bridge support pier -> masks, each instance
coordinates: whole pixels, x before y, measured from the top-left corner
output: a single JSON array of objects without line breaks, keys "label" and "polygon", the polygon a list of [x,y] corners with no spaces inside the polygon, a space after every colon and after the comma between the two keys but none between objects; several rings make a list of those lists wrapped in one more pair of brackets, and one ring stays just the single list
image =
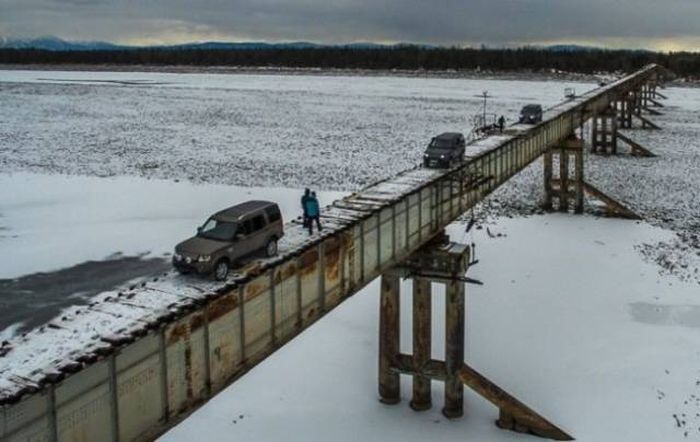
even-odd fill
[{"label": "bridge support pier", "polygon": [[[544,156],[544,176],[545,198],[543,206],[545,210],[554,210],[554,199],[556,199],[558,211],[567,212],[572,206],[575,213],[583,213],[584,177],[583,154],[583,144],[582,140],[572,135],[559,145],[547,151]],[[555,156],[559,163],[558,176],[554,177],[553,165]],[[573,162],[573,176],[570,166]]]},{"label": "bridge support pier", "polygon": [[624,129],[628,129],[632,128],[633,114],[633,97],[630,93],[626,93],[617,103],[618,117],[618,127]]},{"label": "bridge support pier", "polygon": [[591,152],[602,154],[617,154],[617,136],[618,126],[617,128],[618,118],[617,113],[613,107],[610,107],[599,114],[595,115],[592,119],[591,134]]},{"label": "bridge support pier", "polygon": [[[644,86],[641,91],[627,93],[611,105],[610,109],[592,118],[591,133],[591,152],[601,154],[617,154],[620,141],[630,146],[630,154],[634,156],[654,157],[657,156],[648,149],[622,133],[617,129],[633,129],[633,116],[642,122],[642,128],[660,128],[646,118],[641,116],[641,99],[650,100],[652,86]],[[660,114],[661,113],[651,109],[645,108],[650,113]]]},{"label": "bridge support pier", "polygon": [[[557,440],[574,440],[570,436],[464,363],[465,331],[465,285],[469,259],[469,246],[453,243],[444,234],[425,246],[399,265],[385,272],[382,276],[381,287],[379,353],[379,396],[382,403],[395,404],[400,401],[399,374],[407,374],[413,376],[413,396],[409,406],[418,412],[432,408],[431,385],[432,380],[444,382],[445,388],[443,414],[450,419],[461,417],[464,411],[464,384],[499,408],[499,416],[495,423],[499,428],[526,433]],[[445,361],[433,360],[431,356],[432,283],[445,284]],[[413,354],[401,354],[399,343],[400,329],[399,320],[400,278],[411,278],[413,283]]]},{"label": "bridge support pier", "polygon": [[[584,194],[602,203],[606,214],[612,216],[630,219],[642,219],[638,215],[621,203],[585,181],[584,174],[583,149],[583,141],[573,134],[558,145],[544,153],[544,194],[543,209],[550,211],[557,209],[562,212],[567,212],[572,208],[577,215],[583,213],[584,205]],[[619,134],[618,135],[622,139],[631,144],[634,152],[635,146],[652,156],[650,152],[630,139]],[[554,159],[559,163],[558,176],[554,176]],[[573,162],[573,175],[570,166]]]},{"label": "bridge support pier", "polygon": [[[653,89],[648,83],[644,83],[639,89],[632,92],[632,117],[642,123],[640,129],[660,130],[661,128],[644,116],[642,115],[642,111],[646,111],[653,114],[660,114],[660,112],[650,109],[649,103],[655,103],[660,104],[653,99],[655,88]],[[631,122],[627,128],[631,129],[633,128]]]}]

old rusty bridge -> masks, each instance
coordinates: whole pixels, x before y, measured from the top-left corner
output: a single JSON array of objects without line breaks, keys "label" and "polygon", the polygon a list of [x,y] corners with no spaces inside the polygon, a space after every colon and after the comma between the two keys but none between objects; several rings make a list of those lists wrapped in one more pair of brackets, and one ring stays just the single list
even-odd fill
[{"label": "old rusty bridge", "polygon": [[[618,128],[658,128],[647,118],[661,108],[657,86],[668,74],[664,68],[652,64],[620,80],[564,102],[546,111],[543,122],[534,126],[514,125],[504,132],[469,143],[465,162],[448,170],[414,168],[336,202],[324,210],[325,230],[310,239],[298,223],[288,223],[278,257],[253,262],[223,285],[170,273],[123,292],[107,294],[71,318],[55,319],[46,327],[0,348],[0,441],[127,441],[153,438],[376,278],[381,276],[379,383],[380,400],[390,404],[400,401],[399,374],[413,375],[412,407],[418,411],[431,407],[431,381],[445,382],[444,415],[454,418],[462,415],[464,384],[498,407],[498,427],[567,441],[572,437],[474,370],[464,360],[464,278],[469,262],[469,249],[445,238],[443,229],[532,162],[544,155],[544,207],[553,210],[583,212],[584,194],[600,200],[611,214],[635,218],[635,214],[585,180],[582,138],[584,123],[591,122],[591,151],[603,154],[618,154],[619,143],[628,144],[632,155],[649,156],[654,154],[627,136],[618,132]],[[445,283],[447,295],[445,361],[431,360],[431,282]],[[413,279],[413,355],[399,353],[399,278]]]}]

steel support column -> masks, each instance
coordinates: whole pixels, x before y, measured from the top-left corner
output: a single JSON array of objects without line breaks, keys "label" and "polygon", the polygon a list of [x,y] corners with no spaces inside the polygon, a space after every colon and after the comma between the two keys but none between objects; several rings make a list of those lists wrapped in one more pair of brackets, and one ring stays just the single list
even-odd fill
[{"label": "steel support column", "polygon": [[465,322],[465,296],[464,283],[453,280],[446,283],[446,321],[445,366],[446,370],[444,407],[442,411],[447,418],[456,418],[463,416],[463,403],[464,387],[459,377],[459,373],[464,362]]},{"label": "steel support column", "polygon": [[[432,305],[431,294],[431,284],[429,280],[422,278],[414,278],[413,283],[413,358],[415,367],[424,367],[431,358],[431,353],[432,349],[431,342],[432,335],[431,330]],[[421,374],[417,374],[413,376],[413,397],[410,405],[414,410],[419,411],[427,410],[432,407],[431,396],[431,379]]]},{"label": "steel support column", "polygon": [[393,364],[399,353],[400,349],[400,299],[399,295],[400,287],[399,275],[393,273],[384,273],[381,278],[380,314],[379,337],[379,394],[381,402],[394,405],[400,401],[400,378],[399,373],[393,370]]}]

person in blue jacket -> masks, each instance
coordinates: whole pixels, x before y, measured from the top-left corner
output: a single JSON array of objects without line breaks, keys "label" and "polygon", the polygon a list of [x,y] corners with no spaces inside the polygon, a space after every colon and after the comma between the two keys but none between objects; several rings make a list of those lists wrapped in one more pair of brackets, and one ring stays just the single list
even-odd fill
[{"label": "person in blue jacket", "polygon": [[313,233],[313,222],[315,221],[319,231],[321,231],[322,227],[320,223],[320,208],[318,199],[315,192],[311,192],[310,196],[305,200],[305,211],[307,215],[307,226],[309,230],[309,234],[312,235]]},{"label": "person in blue jacket", "polygon": [[301,205],[303,212],[303,224],[304,228],[308,228],[307,202],[310,197],[311,192],[309,188],[305,188],[304,194],[301,198]]}]

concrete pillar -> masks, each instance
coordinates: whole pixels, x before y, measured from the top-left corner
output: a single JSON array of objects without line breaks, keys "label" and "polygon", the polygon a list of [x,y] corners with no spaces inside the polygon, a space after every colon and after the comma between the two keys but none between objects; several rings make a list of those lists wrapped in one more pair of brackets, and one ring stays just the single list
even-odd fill
[{"label": "concrete pillar", "polygon": [[379,340],[379,391],[380,401],[387,404],[397,404],[400,400],[400,375],[392,369],[400,350],[400,281],[398,275],[390,273],[382,275],[381,280],[380,311]]},{"label": "concrete pillar", "polygon": [[[429,280],[422,278],[415,278],[413,281],[413,351],[414,367],[419,368],[424,367],[431,358],[432,347],[431,346],[431,320],[432,316],[431,301],[431,285]],[[430,378],[420,375],[413,375],[413,398],[410,405],[414,410],[419,411],[430,409],[432,405],[431,398],[431,382]]]},{"label": "concrete pillar", "polygon": [[465,305],[465,283],[458,281],[450,281],[446,286],[446,329],[445,366],[446,370],[445,389],[445,401],[442,413],[449,418],[456,418],[463,416],[463,394],[464,388],[460,378],[459,373],[464,363]]}]

